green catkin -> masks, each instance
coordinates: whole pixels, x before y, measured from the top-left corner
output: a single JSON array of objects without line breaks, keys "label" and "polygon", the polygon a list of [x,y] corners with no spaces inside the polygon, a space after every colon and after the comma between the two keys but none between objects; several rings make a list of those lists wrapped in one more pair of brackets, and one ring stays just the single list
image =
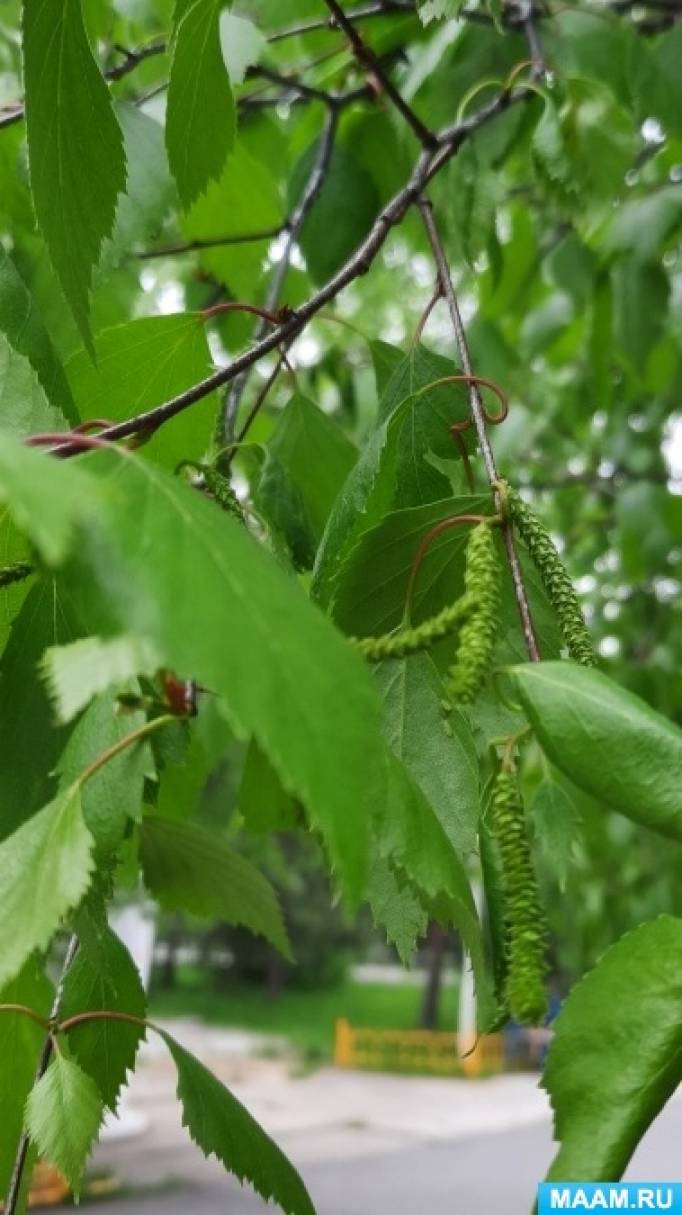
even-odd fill
[{"label": "green catkin", "polygon": [[471,597],[465,594],[454,603],[446,607],[439,613],[415,627],[377,637],[353,638],[352,642],[364,657],[371,662],[378,662],[390,658],[401,658],[430,648],[437,642],[452,634],[471,613],[475,605]]},{"label": "green catkin", "polygon": [[597,665],[597,656],[591,641],[574,587],[557,550],[546,528],[516,491],[508,487],[507,498],[510,515],[537,568],[550,601],[555,610],[566,646],[572,659],[586,666],[591,667]]},{"label": "green catkin", "polygon": [[220,507],[240,522],[244,523],[244,512],[228,477],[219,471],[213,464],[212,466],[203,466],[201,470],[206,488]]},{"label": "green catkin", "polygon": [[34,568],[30,563],[24,562],[17,562],[0,569],[0,589],[29,577],[34,572]]},{"label": "green catkin", "polygon": [[465,584],[465,594],[476,605],[460,631],[456,658],[446,677],[446,691],[449,698],[460,704],[471,704],[475,701],[491,662],[497,629],[500,601],[499,568],[490,524],[481,523],[471,530],[467,545]]},{"label": "green catkin", "polygon": [[492,827],[499,849],[502,867],[508,958],[505,992],[505,1002],[512,1017],[521,1024],[536,1025],[544,1020],[548,1009],[544,980],[547,971],[545,953],[547,931],[527,834],[525,815],[514,772],[502,768],[496,776],[491,801]]}]

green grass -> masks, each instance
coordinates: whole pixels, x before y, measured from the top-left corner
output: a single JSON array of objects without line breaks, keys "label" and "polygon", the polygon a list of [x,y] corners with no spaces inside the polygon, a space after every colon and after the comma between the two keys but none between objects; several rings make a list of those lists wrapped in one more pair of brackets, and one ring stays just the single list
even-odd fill
[{"label": "green grass", "polygon": [[[417,1026],[422,997],[422,987],[409,985],[360,984],[350,979],[329,990],[284,992],[277,1000],[269,1000],[256,989],[248,987],[233,987],[222,992],[186,985],[169,992],[156,991],[151,1000],[151,1016],[171,1017],[189,1015],[199,1017],[208,1023],[283,1036],[306,1057],[320,1059],[332,1057],[335,1019],[343,1016],[356,1026],[390,1029],[412,1029]],[[455,1025],[457,992],[454,987],[443,989],[441,1000],[441,1029],[451,1029]]]}]

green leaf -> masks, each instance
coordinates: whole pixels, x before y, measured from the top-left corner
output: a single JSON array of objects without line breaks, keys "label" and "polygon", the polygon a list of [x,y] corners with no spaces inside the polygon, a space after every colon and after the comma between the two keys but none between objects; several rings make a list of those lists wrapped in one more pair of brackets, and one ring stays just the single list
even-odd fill
[{"label": "green leaf", "polygon": [[384,734],[392,750],[400,757],[425,796],[451,844],[460,856],[475,852],[479,811],[479,781],[477,755],[471,729],[465,715],[455,707],[445,719],[443,708],[444,690],[429,654],[417,654],[410,658],[383,662],[375,669],[384,707]]},{"label": "green leaf", "polygon": [[[45,1031],[35,1022],[24,1015],[4,1012],[0,1014],[0,1090],[2,1094],[2,1134],[0,1138],[0,1195],[6,1195],[23,1126],[25,1102],[33,1085],[38,1061],[45,1039]],[[30,958],[14,980],[0,991],[0,1004],[18,1003],[30,1008],[45,1017],[49,1016],[52,1000],[52,987],[35,959]]]},{"label": "green leaf", "polygon": [[378,857],[371,868],[368,884],[368,900],[375,926],[384,929],[388,940],[394,945],[403,964],[408,965],[418,941],[426,935],[429,917],[425,908],[405,878],[395,871],[390,862]]},{"label": "green leaf", "polygon": [[[337,143],[333,150],[324,183],[302,226],[299,243],[305,258],[308,271],[314,283],[321,284],[333,275],[346,260],[367,233],[379,209],[378,191],[370,175],[347,146]],[[290,209],[294,207],[303,193],[319,152],[319,144],[317,140],[304,153],[294,168],[290,181],[288,195]]]},{"label": "green leaf", "polygon": [[580,818],[573,802],[564,788],[555,780],[546,780],[536,790],[529,809],[535,835],[540,845],[547,868],[555,874],[560,889],[564,891],[570,867],[573,849],[579,832]]},{"label": "green leaf", "polygon": [[499,208],[504,202],[504,180],[500,175],[498,167],[490,168],[481,163],[474,142],[466,143],[459,153],[452,161],[442,179],[444,223],[455,234],[460,255],[472,266],[478,256],[485,252],[495,225],[495,218]]},{"label": "green leaf", "polygon": [[[241,138],[229,156],[220,180],[211,183],[181,222],[183,233],[188,240],[209,240],[222,237],[238,236],[277,228],[283,220],[282,202],[277,182],[269,165],[250,151]],[[236,298],[254,301],[258,293],[254,288],[263,278],[263,264],[271,241],[266,240],[201,249],[199,253],[200,264],[206,271],[228,287]]]},{"label": "green leaf", "polygon": [[614,329],[621,348],[621,358],[641,375],[650,352],[663,334],[670,291],[669,278],[659,264],[642,264],[633,257],[619,259],[612,268],[614,316]]},{"label": "green leaf", "polygon": [[639,262],[653,262],[669,240],[673,239],[682,222],[682,196],[677,186],[671,185],[662,188],[645,197],[631,199],[619,204],[605,232],[603,245],[605,252],[631,254]]},{"label": "green leaf", "polygon": [[[159,768],[159,787],[155,805],[156,812],[164,818],[190,820],[200,808],[205,811],[204,797],[211,774],[228,754],[229,742],[224,722],[212,704],[204,702],[200,718],[188,728],[187,723],[179,721],[173,728],[169,727],[154,739],[153,744]],[[215,796],[220,800],[228,796],[224,781],[219,781]],[[215,724],[205,730],[207,713],[211,714]],[[213,739],[206,738],[209,733],[215,736],[216,748],[211,745]],[[159,743],[164,748],[159,754]]]},{"label": "green leaf", "polygon": [[252,21],[236,16],[224,10],[220,15],[219,24],[221,51],[231,82],[235,86],[242,84],[248,68],[259,60],[267,46],[267,39]]},{"label": "green leaf", "polygon": [[[363,531],[341,565],[336,576],[332,613],[338,625],[349,634],[359,636],[378,636],[399,626],[404,616],[409,578],[420,543],[432,527],[444,519],[464,513],[487,513],[490,508],[490,498],[484,495],[461,495],[414,507],[388,512],[375,526]],[[470,528],[463,526],[447,530],[430,545],[420,569],[412,601],[412,619],[416,623],[434,614],[448,603],[452,603],[464,590],[465,551]]]},{"label": "green leaf", "polygon": [[542,1083],[550,1096],[555,1118],[555,1136],[561,1145],[548,1173],[549,1180],[618,1181],[641,1138],[682,1079],[682,985],[679,961],[682,951],[682,920],[663,915],[621,938],[571,992],[556,1021]]},{"label": "green leaf", "polygon": [[118,196],[124,189],[126,174],[122,135],[113,111],[109,90],[93,57],[84,26],[79,0],[54,0],[51,4],[25,0],[23,12],[23,43],[26,116],[32,196],[39,225],[62,288],[86,346],[92,351],[89,320],[89,297],[93,268],[97,261],[103,241],[112,231]]},{"label": "green leaf", "polygon": [[[113,421],[122,421],[168,400],[207,377],[213,369],[204,323],[199,313],[179,314],[140,318],[100,331],[95,338],[96,366],[84,350],[76,354],[67,363],[66,370],[75,398],[84,417],[104,416]],[[183,458],[199,458],[204,454],[211,436],[214,408],[213,397],[209,396],[178,415],[159,430],[140,450],[172,471]]]},{"label": "green leaf", "polygon": [[682,28],[678,24],[653,41],[653,46],[640,54],[636,65],[637,71],[634,83],[639,121],[653,116],[659,120],[667,134],[682,138],[682,85],[680,81],[679,64],[682,51]]},{"label": "green leaf", "polygon": [[464,6],[466,0],[420,0],[418,11],[422,21],[425,25],[429,24],[432,20],[457,17]]},{"label": "green leaf", "polygon": [[375,378],[377,393],[379,399],[383,398],[389,383],[397,369],[404,363],[405,355],[401,349],[381,340],[370,341],[369,346]]},{"label": "green leaf", "polygon": [[4,984],[14,977],[34,950],[46,947],[65,914],[75,906],[87,889],[93,865],[91,855],[93,839],[84,822],[78,787],[73,787],[61,794],[4,840],[0,847],[0,902],[4,911],[0,928],[0,983]]},{"label": "green leaf", "polygon": [[[360,894],[366,861],[369,818],[383,789],[384,772],[377,697],[364,664],[306,597],[239,524],[200,494],[135,456],[96,452],[87,465],[101,474],[100,496],[113,481],[118,492],[109,519],[111,546],[101,546],[97,534],[85,533],[67,581],[77,602],[102,616],[97,633],[115,635],[126,629],[148,640],[168,668],[194,678],[218,695],[217,706],[241,738],[255,736],[288,790],[302,801],[315,827],[322,832],[348,893]],[[328,728],[333,705],[333,728]]]},{"label": "green leaf", "polygon": [[73,1062],[59,1052],[53,1059],[44,1075],[36,1084],[29,1096],[26,1107],[26,1127],[42,1156],[59,1169],[76,1195],[79,1191],[82,1173],[88,1156],[99,1129],[102,1112],[102,1101],[94,1081]]},{"label": "green leaf", "polygon": [[144,820],[140,835],[140,854],[145,883],[150,891],[166,910],[185,910],[196,916],[219,919],[230,924],[239,924],[264,937],[289,959],[292,955],[276,894],[269,882],[248,860],[231,848],[221,836],[197,824],[148,815]]},{"label": "green leaf", "polygon": [[[71,425],[77,424],[78,418],[66,376],[32,296],[26,286],[9,254],[0,248],[0,330],[17,353],[28,358],[50,403],[63,411]],[[9,425],[9,417],[3,424]]]},{"label": "green leaf", "polygon": [[589,81],[598,81],[606,86],[622,104],[630,104],[633,68],[639,52],[638,43],[643,41],[632,28],[605,11],[582,12],[578,10],[565,10],[558,14],[548,34],[548,45],[552,46],[554,54],[562,55],[562,75],[580,77]]},{"label": "green leaf", "polygon": [[628,817],[666,836],[682,840],[682,731],[633,694],[621,688],[602,673],[567,662],[544,662],[510,669],[514,685],[532,727],[549,758],[573,783]]},{"label": "green leaf", "polygon": [[293,800],[283,787],[273,767],[256,743],[252,740],[246,755],[239,792],[238,805],[249,832],[265,833],[270,831],[289,830],[297,826],[298,812]]},{"label": "green leaf", "polygon": [[0,433],[0,503],[5,502],[17,527],[29,537],[48,565],[57,565],[64,559],[73,539],[76,522],[90,514],[93,497],[93,483],[89,474],[80,467],[66,464],[25,446],[5,431]]},{"label": "green leaf", "polygon": [[205,1156],[213,1155],[242,1182],[248,1181],[266,1201],[273,1200],[289,1215],[315,1215],[314,1209],[301,1178],[277,1146],[235,1097],[199,1061],[186,1051],[167,1032],[161,1032],[178,1070],[178,1096],[183,1108],[183,1124]]},{"label": "green leaf", "polygon": [[68,428],[62,411],[49,404],[35,371],[28,358],[14,349],[4,336],[0,333],[0,426],[20,437],[39,431],[62,431]]},{"label": "green leaf", "polygon": [[125,634],[108,639],[93,637],[82,638],[68,645],[52,646],[46,649],[40,663],[41,673],[60,722],[67,723],[83,709],[97,695],[116,687],[122,688],[137,675],[153,675],[160,669],[161,662],[148,642],[136,636]]},{"label": "green leaf", "polygon": [[253,501],[257,511],[262,514],[268,525],[273,551],[284,550],[287,554],[296,570],[309,570],[315,560],[315,543],[299,489],[289,477],[277,458],[271,452],[267,452],[259,478],[253,492]]},{"label": "green leaf", "polygon": [[454,372],[453,363],[417,345],[391,375],[379,407],[379,424],[370,437],[336,499],[318,550],[312,585],[313,596],[328,604],[339,567],[360,533],[380,521],[391,508],[408,507],[445,498],[451,490],[448,478],[436,468],[433,456],[452,459],[457,454],[449,433],[451,424],[468,416],[467,397],[460,384],[427,388],[435,381]]},{"label": "green leaf", "polygon": [[98,272],[98,281],[128,257],[133,249],[143,248],[158,232],[175,198],[174,184],[170,174],[164,140],[163,126],[130,102],[117,105],[117,113],[124,137],[128,176],[125,194],[119,197],[114,228],[110,238],[105,244]]},{"label": "green leaf", "polygon": [[[356,450],[338,426],[313,403],[301,395],[296,395],[288,403],[280,415],[267,447],[269,455],[275,459],[298,492],[309,529],[315,541],[319,541],[334,501],[357,456]],[[263,502],[263,493],[259,491],[259,501],[267,513],[267,498]]]},{"label": "green leaf", "polygon": [[[16,528],[6,506],[0,506],[0,567],[9,567],[22,562],[32,565],[32,555],[30,545]],[[9,583],[0,589],[0,655],[6,646],[11,632],[12,623],[16,619],[33,583],[33,579],[29,577]]]},{"label": "green leaf", "polygon": [[235,139],[235,105],[229,78],[222,56],[219,32],[219,16],[222,0],[195,0],[185,7],[175,33],[166,113],[166,143],[169,161],[183,206],[187,209],[206,189],[210,182],[219,178]]},{"label": "green leaf", "polygon": [[13,622],[8,642],[0,658],[0,838],[6,837],[52,797],[56,787],[53,770],[64,741],[64,731],[56,728],[49,699],[38,673],[38,664],[47,645],[71,639],[77,633],[77,624],[69,604],[64,601],[52,579],[44,579],[32,588]]},{"label": "green leaf", "polygon": [[469,955],[476,982],[478,1022],[483,1029],[489,1024],[496,1012],[486,968],[482,935],[474,901],[462,862],[420,789],[397,756],[389,754],[387,758],[388,768],[388,794],[385,804],[380,808],[376,829],[377,848],[380,856],[390,861],[394,870],[415,888],[431,917],[444,924],[455,926],[460,934],[463,946]]},{"label": "green leaf", "polygon": [[[80,912],[77,925],[79,949],[65,979],[61,1004],[60,1019],[65,1020],[82,1012],[101,1011],[121,1012],[142,1019],[146,1016],[146,998],[137,969],[124,945],[108,927],[104,918],[100,920]],[[120,1091],[127,1081],[128,1072],[133,1068],[139,1044],[145,1033],[144,1027],[120,1021],[101,1019],[75,1026],[68,1034],[70,1052],[74,1060],[96,1085],[104,1105],[115,1112]]]},{"label": "green leaf", "polygon": [[[121,843],[131,822],[141,819],[145,776],[154,771],[148,744],[139,742],[128,747],[101,767],[83,786],[81,797],[84,822],[95,840],[97,856],[113,853]],[[141,712],[119,715],[114,695],[104,693],[93,700],[72,729],[56,768],[62,788],[74,781],[92,760],[145,722],[145,715]]]}]

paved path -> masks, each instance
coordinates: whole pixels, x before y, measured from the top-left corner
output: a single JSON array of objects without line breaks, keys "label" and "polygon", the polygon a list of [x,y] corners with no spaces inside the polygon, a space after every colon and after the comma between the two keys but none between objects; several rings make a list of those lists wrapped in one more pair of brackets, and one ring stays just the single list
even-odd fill
[{"label": "paved path", "polygon": [[[250,1044],[225,1033],[187,1023],[172,1030],[211,1066],[274,1137],[301,1170],[320,1215],[512,1215],[524,1215],[530,1208],[535,1186],[553,1155],[550,1115],[546,1100],[532,1075],[509,1075],[475,1082],[336,1071],[330,1068],[296,1078],[282,1060],[250,1059],[243,1054]],[[131,1088],[133,1106],[149,1120],[146,1132],[135,1139],[103,1144],[98,1150],[92,1165],[117,1172],[130,1194],[92,1206],[93,1215],[181,1215],[272,1215],[273,1209],[226,1176],[216,1160],[206,1161],[182,1128],[174,1091],[174,1074],[167,1056],[155,1046],[147,1054]],[[682,1098],[671,1103],[648,1136],[632,1164],[629,1176],[648,1180],[679,1180],[682,1175]]]}]

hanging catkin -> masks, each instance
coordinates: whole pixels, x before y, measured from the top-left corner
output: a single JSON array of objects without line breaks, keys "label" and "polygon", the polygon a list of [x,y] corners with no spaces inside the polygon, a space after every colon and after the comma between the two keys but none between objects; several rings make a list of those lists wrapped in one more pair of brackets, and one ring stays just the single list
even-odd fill
[{"label": "hanging catkin", "polygon": [[475,608],[474,600],[466,593],[453,603],[444,608],[436,615],[414,627],[376,637],[352,638],[353,643],[368,661],[377,662],[390,658],[401,658],[421,651],[430,649],[432,645],[455,632]]},{"label": "hanging catkin", "polygon": [[547,529],[515,490],[507,487],[507,499],[510,515],[540,574],[549,599],[556,612],[563,637],[571,658],[586,666],[596,666],[597,659],[574,587]]},{"label": "hanging catkin", "polygon": [[525,816],[515,773],[502,768],[496,776],[491,799],[492,829],[498,845],[501,859],[508,957],[505,994],[505,1002],[511,1016],[520,1023],[533,1025],[542,1022],[547,1012],[547,999],[544,982],[546,971],[545,951],[547,931],[528,839]]},{"label": "hanging catkin", "polygon": [[448,698],[460,704],[472,704],[476,698],[491,662],[498,620],[500,601],[499,570],[490,524],[480,523],[470,533],[467,546],[465,582],[465,594],[475,604],[459,634],[458,649],[454,664],[449,670],[445,681]]},{"label": "hanging catkin", "polygon": [[229,477],[225,476],[215,465],[207,465],[202,467],[203,478],[207,490],[220,507],[239,521],[244,523],[244,512],[230,481]]}]

